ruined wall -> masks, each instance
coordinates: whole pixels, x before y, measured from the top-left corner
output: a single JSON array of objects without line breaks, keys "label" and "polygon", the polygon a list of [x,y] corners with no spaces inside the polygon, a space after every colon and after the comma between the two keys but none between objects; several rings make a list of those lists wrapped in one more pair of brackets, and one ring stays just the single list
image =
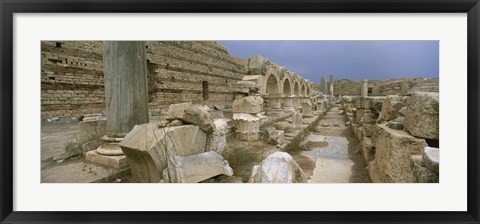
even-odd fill
[{"label": "ruined wall", "polygon": [[[377,80],[368,80],[368,88],[372,91],[368,94],[371,96],[402,95],[411,95],[414,91],[433,92],[439,92],[439,78],[404,78],[402,79],[391,79],[384,82]],[[360,95],[360,91],[361,81],[353,81],[345,79],[335,80],[334,87],[334,95],[348,95],[352,96],[356,95]]]},{"label": "ruined wall", "polygon": [[[246,72],[246,61],[228,54],[225,48],[215,42],[199,41],[171,41],[165,42],[153,41],[147,43],[147,60],[149,88],[149,109],[153,110],[175,102],[185,102],[200,103],[209,105],[231,103],[233,94],[228,85],[242,79]],[[79,116],[83,114],[100,112],[104,111],[103,68],[103,48],[100,41],[42,41],[41,46],[41,113],[42,119],[54,117],[66,117]]]},{"label": "ruined wall", "polygon": [[406,78],[402,79],[393,79],[385,81],[383,85],[380,88],[380,95],[411,95],[414,91],[429,92],[439,92],[439,78],[433,78],[430,79],[426,78],[415,78],[409,79]]},{"label": "ruined wall", "polygon": [[345,79],[341,79],[339,80],[334,80],[334,95],[349,95],[351,96],[356,95],[360,95],[361,87],[361,81],[353,81]]}]

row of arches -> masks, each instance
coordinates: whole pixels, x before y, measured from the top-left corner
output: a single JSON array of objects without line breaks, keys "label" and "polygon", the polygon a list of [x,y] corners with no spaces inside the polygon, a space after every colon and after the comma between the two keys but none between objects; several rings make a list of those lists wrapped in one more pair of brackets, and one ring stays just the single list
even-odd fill
[{"label": "row of arches", "polygon": [[313,91],[312,82],[306,80],[302,77],[296,73],[291,72],[284,67],[271,62],[266,58],[258,55],[252,57],[248,59],[248,71],[247,76],[256,76],[260,78],[257,79],[257,83],[261,83],[262,89],[262,93],[270,95],[284,94],[288,96],[308,96],[312,95]]},{"label": "row of arches", "polygon": [[305,80],[300,78],[296,80],[294,78],[286,76],[282,78],[272,73],[265,75],[266,80],[265,85],[265,93],[271,95],[280,94],[302,96],[310,96],[312,91],[311,83],[309,83]]}]

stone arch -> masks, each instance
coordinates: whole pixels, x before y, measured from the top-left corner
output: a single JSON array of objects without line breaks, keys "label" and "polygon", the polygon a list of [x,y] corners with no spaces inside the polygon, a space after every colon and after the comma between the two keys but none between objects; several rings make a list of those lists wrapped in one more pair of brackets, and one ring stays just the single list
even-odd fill
[{"label": "stone arch", "polygon": [[278,94],[279,92],[279,88],[278,81],[277,77],[273,74],[271,74],[267,76],[265,83],[265,93],[268,94]]},{"label": "stone arch", "polygon": [[307,86],[304,82],[303,87],[303,94],[304,96],[308,96],[307,87]]},{"label": "stone arch", "polygon": [[288,96],[293,95],[292,93],[292,89],[291,80],[289,78],[285,78],[283,82],[283,91],[282,93],[287,95]]},{"label": "stone arch", "polygon": [[299,82],[295,82],[294,85],[294,93],[293,91],[294,95],[299,96],[300,94],[300,86]]}]

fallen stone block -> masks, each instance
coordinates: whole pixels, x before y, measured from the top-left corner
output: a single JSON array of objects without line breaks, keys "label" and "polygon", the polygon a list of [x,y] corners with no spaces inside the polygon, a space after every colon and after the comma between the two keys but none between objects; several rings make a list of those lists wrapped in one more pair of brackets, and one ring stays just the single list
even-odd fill
[{"label": "fallen stone block", "polygon": [[256,114],[261,112],[262,110],[263,102],[263,98],[258,96],[247,96],[249,97],[244,97],[240,99],[235,100],[233,103],[232,109],[233,113],[243,113]]},{"label": "fallen stone block", "polygon": [[423,165],[422,160],[422,156],[420,155],[412,155],[411,160],[412,158],[411,164],[413,172],[414,180],[415,183],[439,183],[439,177],[438,173],[436,173],[430,170]]},{"label": "fallen stone block", "polygon": [[386,97],[370,97],[370,111],[371,109],[374,113],[379,114],[381,112],[382,108],[383,101],[384,101]]},{"label": "fallen stone block", "polygon": [[214,129],[213,133],[209,136],[208,143],[208,149],[216,152],[219,153],[223,152],[227,145],[226,137],[227,131],[227,119],[223,119],[222,118],[218,119],[214,119]]},{"label": "fallen stone block", "polygon": [[168,126],[179,126],[184,125],[184,122],[182,120],[176,119],[171,121],[170,121]]},{"label": "fallen stone block", "polygon": [[180,119],[183,117],[184,113],[184,112],[187,108],[192,106],[192,103],[190,102],[186,102],[188,103],[171,104],[168,109],[165,118],[168,120]]},{"label": "fallen stone block", "polygon": [[205,152],[207,136],[205,132],[201,130],[198,126],[188,125],[163,128],[159,128],[157,124],[153,123],[136,125],[131,132],[127,134],[123,140],[119,144],[124,154],[125,154],[135,182],[149,183],[150,182],[158,183],[162,178],[162,172],[167,166],[167,159],[173,156],[189,156]]},{"label": "fallen stone block", "polygon": [[390,95],[385,98],[383,102],[381,111],[379,115],[379,119],[382,121],[388,121],[393,120],[401,116],[402,115],[398,112],[405,106],[404,102],[406,97],[403,97],[395,95]]},{"label": "fallen stone block", "polygon": [[282,130],[267,130],[268,136],[268,143],[274,145],[283,144],[285,140],[284,131]]},{"label": "fallen stone block", "polygon": [[253,167],[252,174],[249,180],[249,183],[305,183],[306,181],[305,176],[301,168],[289,154],[284,152],[276,152],[271,154],[265,159],[260,164]]},{"label": "fallen stone block", "polygon": [[192,124],[199,127],[201,129],[207,133],[211,133],[213,130],[213,119],[207,110],[204,108],[199,107],[195,106],[192,106],[185,109],[182,119],[184,122],[188,124]]},{"label": "fallen stone block", "polygon": [[302,129],[302,114],[297,112],[292,115],[292,129]]},{"label": "fallen stone block", "polygon": [[429,147],[425,147],[423,153],[423,159],[422,161],[424,166],[432,171],[436,172],[434,173],[439,173],[439,149],[437,148]]},{"label": "fallen stone block", "polygon": [[228,161],[224,160],[222,156],[215,152],[211,151],[203,153],[186,157],[176,156],[170,157],[167,168],[163,172],[163,183],[195,183],[220,175],[233,176],[233,169],[229,166]]},{"label": "fallen stone block", "polygon": [[377,124],[375,128],[375,133],[372,137],[372,142],[375,147],[375,157],[376,167],[375,172],[379,172],[375,176],[379,176],[378,182],[395,182],[393,183],[406,182],[411,183],[414,181],[413,172],[410,164],[411,160],[411,155],[420,155],[426,145],[426,143],[424,139],[417,138],[402,130],[396,130],[388,128],[385,124]]},{"label": "fallen stone block", "polygon": [[425,138],[430,139],[439,139],[439,93],[435,92],[415,92],[407,101],[404,126],[411,134],[417,137]]},{"label": "fallen stone block", "polygon": [[403,122],[394,120],[395,121],[389,121],[388,123],[388,127],[392,129],[399,130],[403,130],[404,127]]}]

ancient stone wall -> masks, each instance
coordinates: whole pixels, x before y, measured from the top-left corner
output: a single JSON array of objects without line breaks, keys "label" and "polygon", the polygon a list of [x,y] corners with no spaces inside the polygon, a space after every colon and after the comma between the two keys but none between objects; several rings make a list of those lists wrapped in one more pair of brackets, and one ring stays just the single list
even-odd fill
[{"label": "ancient stone wall", "polygon": [[380,95],[410,95],[414,92],[418,91],[425,92],[439,92],[439,78],[414,78],[408,79],[407,77],[403,79],[393,79],[385,81],[384,83],[380,88]]},{"label": "ancient stone wall", "polygon": [[[433,92],[439,92],[439,78],[404,78],[402,79],[391,79],[384,82],[377,80],[368,80],[369,96],[376,96],[399,95],[411,95],[414,91]],[[345,79],[339,80],[334,80],[334,95],[349,95],[351,96],[360,95],[361,81],[353,81]]]},{"label": "ancient stone wall", "polygon": [[[147,59],[149,90],[149,109],[153,110],[174,103],[191,101],[193,103],[200,103],[208,105],[219,104],[227,104],[233,102],[233,93],[228,84],[241,80],[247,71],[247,61],[233,56],[229,55],[225,48],[215,42],[201,41],[153,41],[147,43]],[[103,70],[103,50],[102,43],[98,41],[42,41],[41,46],[41,114],[42,118],[79,116],[83,114],[102,112],[105,106],[104,101]]]}]

